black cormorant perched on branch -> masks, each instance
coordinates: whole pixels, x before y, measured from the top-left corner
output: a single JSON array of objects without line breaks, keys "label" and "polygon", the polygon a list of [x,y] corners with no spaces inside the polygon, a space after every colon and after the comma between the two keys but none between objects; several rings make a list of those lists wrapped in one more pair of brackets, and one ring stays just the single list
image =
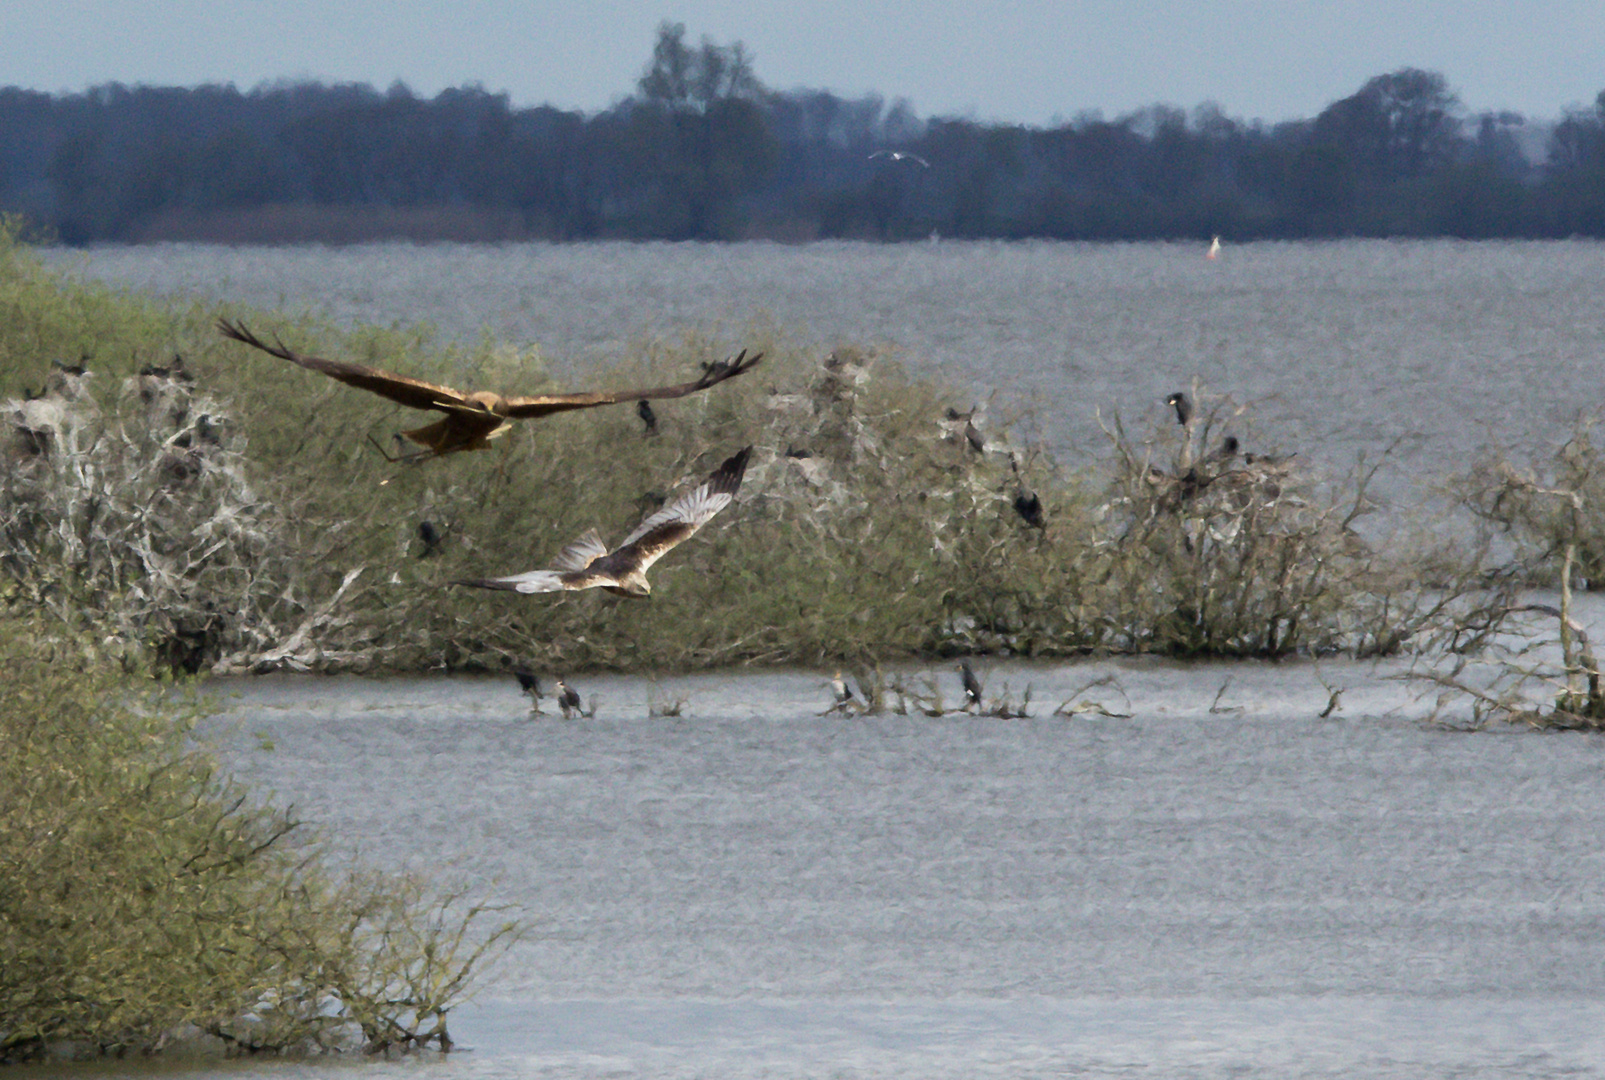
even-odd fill
[{"label": "black cormorant perched on branch", "polygon": [[1178,423],[1185,427],[1189,425],[1194,414],[1193,405],[1186,393],[1178,391],[1170,394],[1164,399],[1166,404],[1171,406],[1175,409]]}]

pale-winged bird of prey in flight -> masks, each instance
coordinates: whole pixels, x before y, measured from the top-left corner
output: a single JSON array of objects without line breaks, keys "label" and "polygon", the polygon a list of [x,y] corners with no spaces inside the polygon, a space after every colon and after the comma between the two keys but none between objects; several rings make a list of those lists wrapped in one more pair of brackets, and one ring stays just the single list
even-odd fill
[{"label": "pale-winged bird of prey in flight", "polygon": [[297,353],[276,340],[272,346],[262,341],[239,323],[220,318],[218,328],[224,336],[406,406],[446,413],[446,418],[401,434],[425,449],[399,458],[410,462],[461,451],[486,449],[489,440],[505,432],[511,420],[543,417],[560,412],[649,399],[677,398],[700,391],[750,370],[763,357],[761,353],[748,358],[744,350],[734,358],[709,365],[699,379],[678,385],[638,390],[546,394],[505,397],[490,391],[466,392],[354,363],[329,360]]},{"label": "pale-winged bird of prey in flight", "polygon": [[615,549],[609,551],[594,528],[559,552],[551,567],[506,577],[458,580],[452,584],[533,594],[600,587],[612,593],[635,598],[647,598],[652,590],[645,572],[668,551],[689,538],[731,502],[740,485],[752,449],[749,445],[723,462],[703,484],[646,517]]},{"label": "pale-winged bird of prey in flight", "polygon": [[869,155],[870,159],[886,158],[894,162],[910,161],[924,168],[930,168],[930,163],[922,157],[905,151],[887,150],[878,150]]}]

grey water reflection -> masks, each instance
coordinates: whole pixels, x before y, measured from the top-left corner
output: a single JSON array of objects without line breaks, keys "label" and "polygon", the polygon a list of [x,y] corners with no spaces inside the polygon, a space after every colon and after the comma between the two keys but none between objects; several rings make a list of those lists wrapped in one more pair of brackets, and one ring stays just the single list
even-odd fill
[{"label": "grey water reflection", "polygon": [[[371,861],[420,867],[522,906],[536,926],[454,1028],[474,1050],[438,1066],[463,1075],[661,1076],[1288,1075],[1593,1075],[1605,1071],[1605,746],[1595,739],[1511,731],[1468,735],[1421,722],[1428,706],[1384,669],[1354,663],[1204,666],[1115,661],[1054,666],[982,665],[989,688],[1034,689],[1031,719],[820,716],[830,697],[819,672],[731,673],[669,679],[575,677],[594,718],[533,717],[513,678],[313,679],[280,676],[218,684],[225,708],[206,731],[241,778],[277,793]],[[1123,694],[1103,699],[1128,718],[1050,716],[1053,707],[1101,674],[1116,677]],[[648,718],[649,700],[685,699],[683,716]],[[1340,711],[1320,719],[1332,686],[1344,688]]]}]

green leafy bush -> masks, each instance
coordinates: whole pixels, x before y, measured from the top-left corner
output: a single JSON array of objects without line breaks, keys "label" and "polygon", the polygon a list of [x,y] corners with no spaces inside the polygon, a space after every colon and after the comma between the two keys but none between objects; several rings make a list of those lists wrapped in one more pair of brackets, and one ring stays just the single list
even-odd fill
[{"label": "green leafy bush", "polygon": [[122,675],[51,622],[0,616],[0,664],[8,682],[0,701],[0,1062],[37,1056],[49,1050],[82,1053],[151,1052],[178,1041],[208,1038],[237,1053],[450,1046],[444,1019],[486,959],[518,934],[511,922],[479,931],[485,909],[411,879],[364,872],[340,874],[293,816],[256,802],[187,739],[201,703],[169,686]]}]

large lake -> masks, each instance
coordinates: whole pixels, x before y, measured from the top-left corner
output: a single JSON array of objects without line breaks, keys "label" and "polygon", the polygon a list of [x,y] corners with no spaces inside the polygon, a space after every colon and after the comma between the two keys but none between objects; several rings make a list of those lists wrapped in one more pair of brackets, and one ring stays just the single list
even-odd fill
[{"label": "large lake", "polygon": [[[1034,690],[1031,719],[824,716],[826,672],[742,672],[660,680],[575,676],[597,715],[572,721],[533,716],[512,679],[265,679],[225,682],[209,735],[238,774],[325,824],[338,843],[382,865],[415,865],[524,907],[535,927],[452,1028],[474,1050],[424,1067],[431,1077],[1528,1077],[1605,1075],[1605,739],[1515,731],[1463,734],[1426,722],[1431,706],[1394,666],[1101,661],[1040,667],[982,663],[989,689]],[[310,249],[134,248],[50,255],[80,272],[156,292],[322,311],[340,320],[432,321],[444,335],[538,342],[562,367],[582,372],[656,336],[707,333],[736,347],[751,326],[773,326],[822,350],[847,342],[878,345],[952,382],[964,396],[1034,402],[1061,457],[1101,453],[1096,411],[1162,421],[1162,396],[1197,377],[1239,399],[1261,399],[1262,436],[1340,470],[1360,451],[1403,439],[1394,487],[1450,474],[1485,444],[1541,445],[1598,399],[1605,315],[1605,247],[1588,243],[1231,245],[1213,264],[1191,245],[628,245]],[[1089,682],[1109,678],[1093,695],[1127,718],[1050,715]],[[218,1074],[327,1075],[318,1065],[228,1067]],[[419,1076],[418,1063],[379,1063],[361,1075]],[[652,700],[684,699],[682,716],[649,718]]]}]

